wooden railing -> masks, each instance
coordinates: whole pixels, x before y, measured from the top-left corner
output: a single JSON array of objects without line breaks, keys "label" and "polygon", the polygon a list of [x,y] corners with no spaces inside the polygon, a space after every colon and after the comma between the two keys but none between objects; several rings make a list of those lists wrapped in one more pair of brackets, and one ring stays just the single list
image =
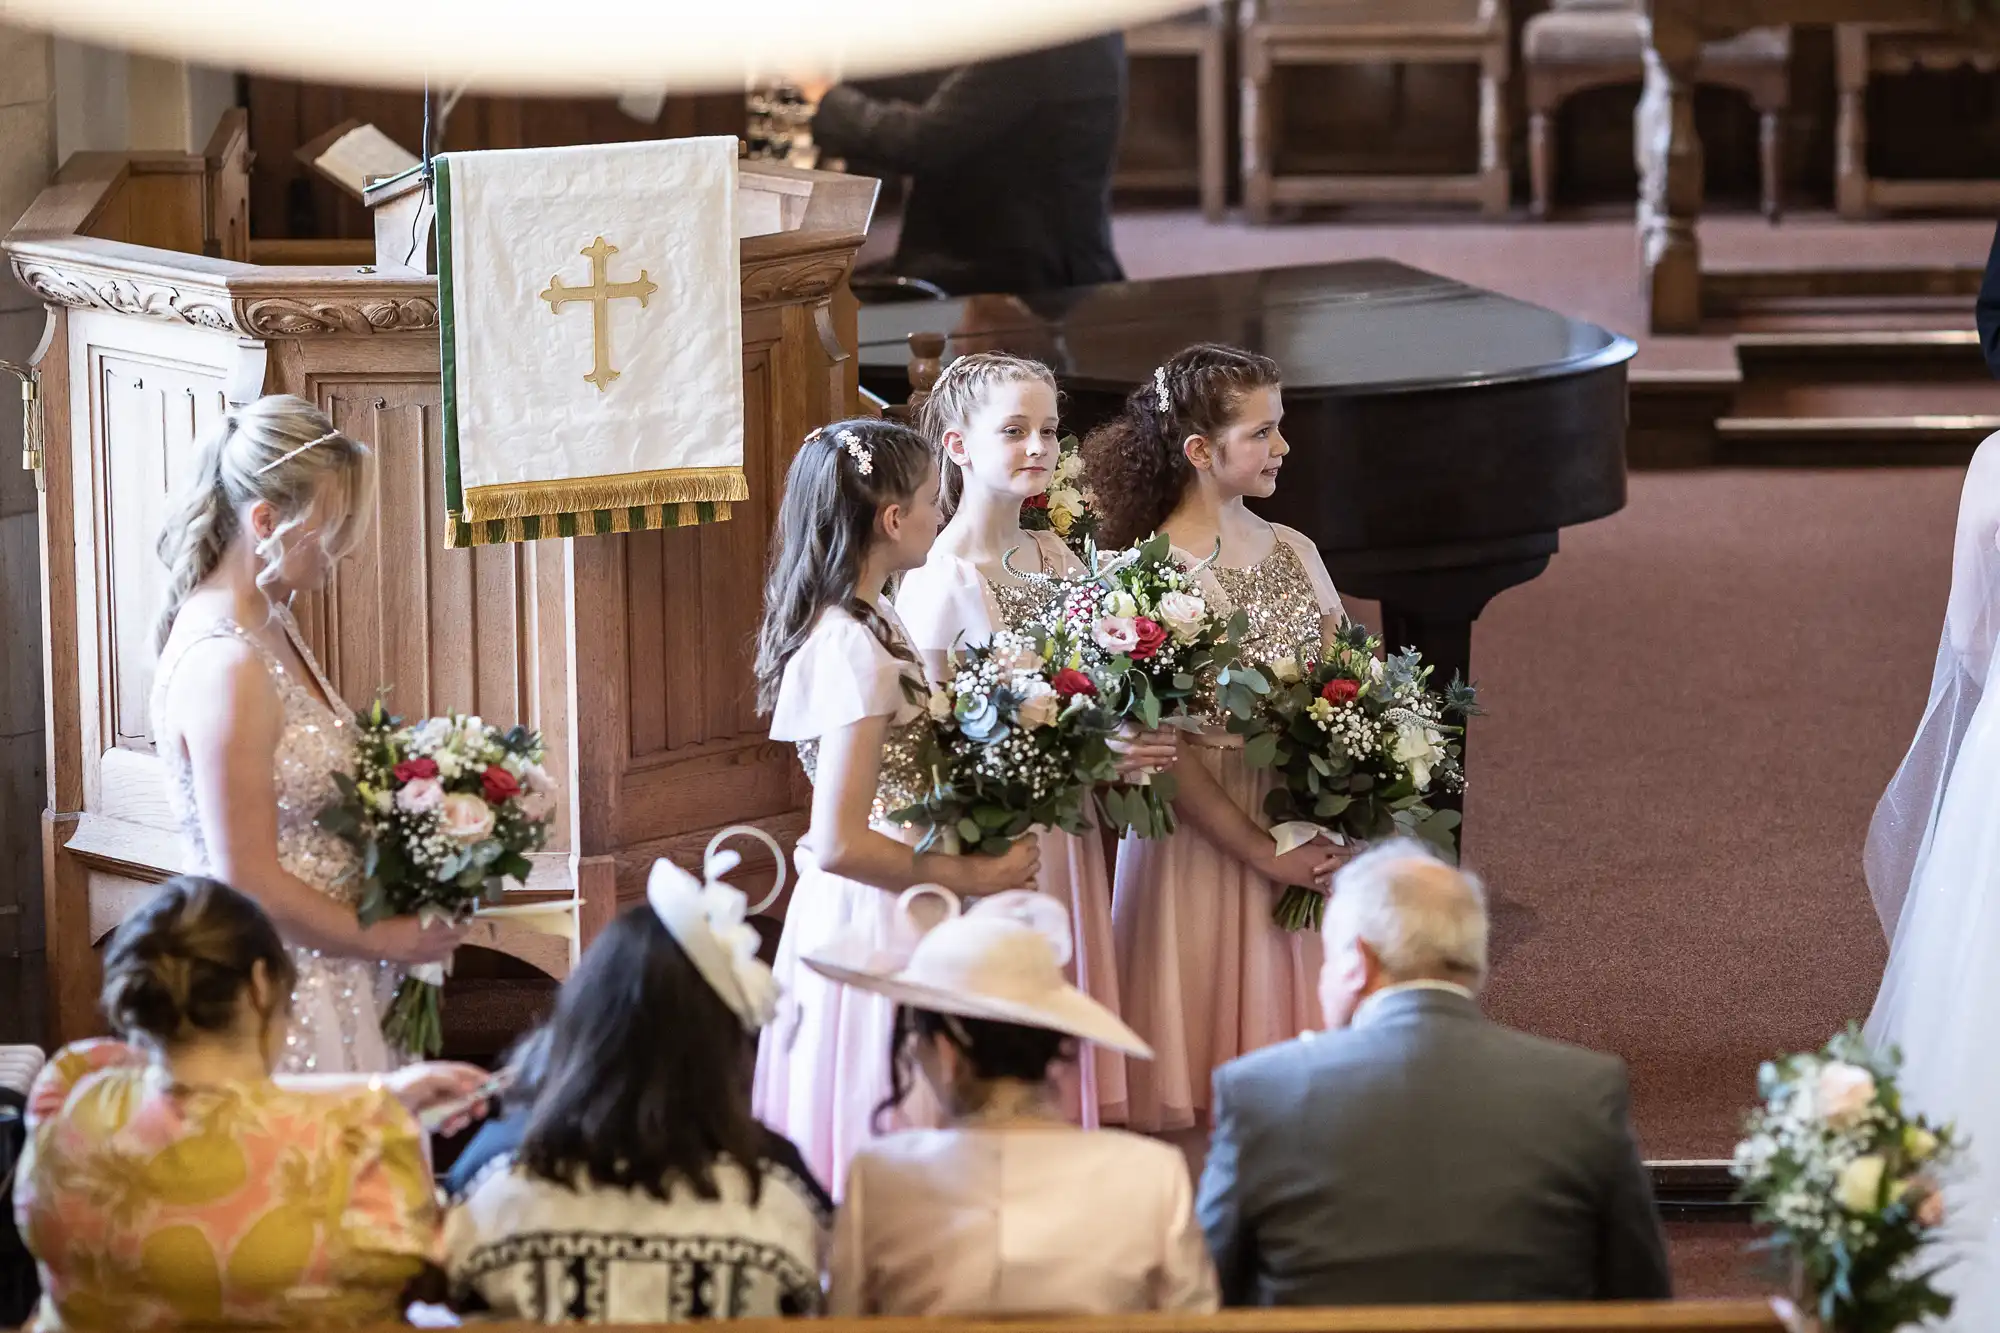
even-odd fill
[{"label": "wooden railing", "polygon": [[[728,1327],[746,1333],[1245,1333],[1695,1333],[1812,1333],[1812,1324],[1799,1321],[1785,1302],[1750,1300],[1691,1300],[1668,1302],[1646,1302],[1367,1307],[1339,1309],[1242,1309],[1207,1315],[1144,1314],[1062,1318],[982,1319],[943,1317],[928,1318],[737,1321]],[[531,1333],[540,1326],[484,1323],[483,1330]],[[667,1326],[626,1326],[630,1333],[670,1333]]]}]

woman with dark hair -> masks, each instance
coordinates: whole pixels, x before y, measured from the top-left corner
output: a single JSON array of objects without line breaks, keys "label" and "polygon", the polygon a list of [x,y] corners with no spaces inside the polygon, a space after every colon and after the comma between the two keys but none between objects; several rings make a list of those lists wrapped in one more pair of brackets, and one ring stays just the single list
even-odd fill
[{"label": "woman with dark hair", "polygon": [[756,957],[756,932],[745,922],[743,896],[720,882],[702,883],[664,859],[652,870],[647,905],[621,915],[594,941],[561,991],[543,1043],[530,1053],[537,1085],[518,1148],[489,1162],[447,1217],[446,1243],[453,1304],[462,1311],[541,1323],[651,1323],[818,1313],[822,1301],[819,1274],[831,1204],[792,1144],[757,1122],[749,1105],[755,1035],[771,1017],[777,995],[769,971]]},{"label": "woman with dark hair", "polygon": [[437,1256],[439,1223],[425,1137],[411,1113],[461,1099],[485,1077],[471,1066],[418,1065],[378,1079],[349,1076],[272,1077],[285,1051],[296,966],[276,927],[253,900],[215,881],[189,876],[170,881],[118,928],[105,954],[104,1014],[125,1039],[77,1043],[56,1054],[33,1088],[16,1204],[27,1243],[40,1262],[45,1295],[35,1328],[123,1330],[182,1324],[304,1326],[393,1322],[403,1314],[405,1291]]},{"label": "woman with dark hair", "polygon": [[[1183,733],[1182,757],[1174,769],[1185,819],[1167,839],[1123,838],[1115,870],[1113,917],[1125,1016],[1159,1052],[1153,1064],[1129,1072],[1129,1126],[1146,1132],[1175,1134],[1190,1147],[1205,1142],[1212,1071],[1235,1057],[1322,1026],[1316,989],[1323,955],[1318,932],[1285,932],[1270,919],[1276,897],[1288,883],[1323,886],[1347,853],[1322,840],[1279,854],[1262,811],[1271,776],[1245,763],[1242,736],[1230,734],[1218,709],[1210,724]],[[1081,449],[1096,500],[1101,542],[1109,548],[1165,533],[1182,561],[1213,560],[1198,575],[1204,599],[1212,610],[1247,615],[1244,657],[1282,679],[1315,658],[1344,613],[1316,545],[1301,532],[1259,518],[1245,501],[1273,495],[1286,454],[1279,366],[1265,356],[1224,345],[1198,344],[1173,355],[1130,395],[1121,414],[1089,434]]]},{"label": "woman with dark hair", "polygon": [[829,1302],[840,1315],[1059,1315],[1158,1310],[1213,1312],[1218,1301],[1215,1273],[1193,1213],[1188,1167],[1176,1148],[1119,1130],[1077,1128],[1064,1115],[1052,1076],[1087,1041],[1140,1061],[1151,1057],[1148,1046],[1110,1011],[1063,980],[1070,948],[1069,915],[1062,903],[1032,891],[1010,891],[983,900],[925,933],[903,965],[836,952],[807,959],[810,966],[835,981],[897,1003],[889,1105],[899,1104],[919,1077],[945,1113],[943,1129],[905,1129],[860,1148],[850,1165],[830,1259]]}]

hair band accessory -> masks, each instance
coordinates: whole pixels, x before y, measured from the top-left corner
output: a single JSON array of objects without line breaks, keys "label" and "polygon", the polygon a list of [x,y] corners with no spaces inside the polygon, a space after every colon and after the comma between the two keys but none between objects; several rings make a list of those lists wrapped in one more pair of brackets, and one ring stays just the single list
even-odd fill
[{"label": "hair band accessory", "polygon": [[816,426],[809,431],[804,438],[803,443],[809,445],[816,442],[821,436],[823,432],[823,427]]},{"label": "hair band accessory", "polygon": [[1152,376],[1156,392],[1157,408],[1161,413],[1171,412],[1172,400],[1168,385],[1165,366],[1156,367]]},{"label": "hair band accessory", "polygon": [[855,462],[858,473],[865,477],[873,473],[872,453],[861,441],[857,433],[850,429],[840,431],[836,438],[837,442]]},{"label": "hair band accessory", "polygon": [[340,436],[340,432],[336,430],[310,440],[275,459],[257,470],[253,475],[261,476],[271,471],[319,445]]}]

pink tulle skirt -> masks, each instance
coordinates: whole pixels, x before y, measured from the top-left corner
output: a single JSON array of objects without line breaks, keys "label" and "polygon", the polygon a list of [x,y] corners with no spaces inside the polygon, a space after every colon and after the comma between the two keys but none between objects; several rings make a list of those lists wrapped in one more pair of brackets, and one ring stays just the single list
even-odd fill
[{"label": "pink tulle skirt", "polygon": [[[1116,963],[1123,986],[1123,1019],[1154,1047],[1155,1060],[1127,1064],[1130,1128],[1156,1134],[1206,1125],[1213,1069],[1236,1057],[1322,1026],[1317,993],[1323,950],[1319,933],[1286,933],[1270,917],[1281,890],[1214,845],[1184,821],[1167,839],[1124,838],[1118,850],[1113,905]],[[1263,825],[1262,800],[1270,785],[1269,774],[1246,766],[1240,749],[1197,743],[1187,748],[1209,769],[1232,800]]]}]

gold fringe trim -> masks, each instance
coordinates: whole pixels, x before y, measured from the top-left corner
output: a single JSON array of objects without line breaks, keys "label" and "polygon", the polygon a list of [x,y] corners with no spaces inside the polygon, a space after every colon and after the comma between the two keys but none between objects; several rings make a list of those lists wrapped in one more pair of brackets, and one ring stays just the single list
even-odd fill
[{"label": "gold fringe trim", "polygon": [[740,467],[673,469],[568,480],[469,487],[463,492],[464,518],[473,522],[674,504],[744,501],[750,498],[744,473]]}]

